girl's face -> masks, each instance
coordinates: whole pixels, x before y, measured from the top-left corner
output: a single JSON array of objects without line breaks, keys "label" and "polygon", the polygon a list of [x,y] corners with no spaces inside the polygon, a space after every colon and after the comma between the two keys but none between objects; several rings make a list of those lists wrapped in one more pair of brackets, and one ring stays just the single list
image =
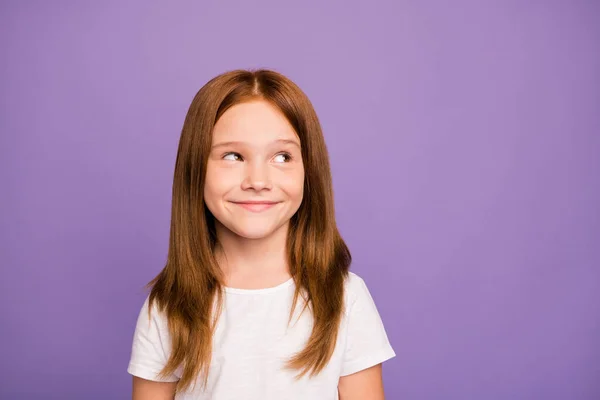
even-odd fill
[{"label": "girl's face", "polygon": [[216,219],[218,231],[224,227],[240,237],[251,239],[265,238],[282,228],[286,229],[290,219],[299,208],[303,198],[304,182],[304,170],[299,139],[294,130],[282,113],[263,99],[235,105],[228,109],[216,123],[213,131],[212,146],[208,161],[204,192],[205,204]]}]

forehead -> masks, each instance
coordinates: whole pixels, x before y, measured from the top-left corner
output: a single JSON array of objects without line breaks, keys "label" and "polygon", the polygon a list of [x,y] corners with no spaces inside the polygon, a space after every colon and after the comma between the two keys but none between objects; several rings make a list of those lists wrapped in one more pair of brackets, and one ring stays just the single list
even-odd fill
[{"label": "forehead", "polygon": [[216,123],[213,132],[213,141],[230,140],[252,142],[267,142],[279,139],[297,140],[298,138],[293,128],[284,115],[273,105],[263,100],[255,100],[255,101],[240,103],[233,106],[226,111]]}]

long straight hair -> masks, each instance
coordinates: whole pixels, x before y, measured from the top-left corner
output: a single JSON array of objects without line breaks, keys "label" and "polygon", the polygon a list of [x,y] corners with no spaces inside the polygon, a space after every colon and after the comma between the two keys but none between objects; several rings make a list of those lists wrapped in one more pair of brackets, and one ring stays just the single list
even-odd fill
[{"label": "long straight hair", "polygon": [[172,353],[161,373],[164,378],[182,367],[181,377],[177,385],[177,392],[187,389],[201,375],[206,386],[212,353],[212,339],[223,304],[224,280],[214,254],[217,241],[214,216],[207,209],[203,196],[208,157],[210,153],[214,124],[233,105],[254,100],[264,100],[275,106],[287,119],[300,139],[305,176],[303,199],[299,208],[290,221],[287,239],[287,262],[296,285],[290,321],[300,295],[305,299],[303,311],[307,308],[311,311],[314,325],[306,346],[287,361],[286,367],[297,372],[296,378],[316,375],[325,368],[334,351],[344,307],[344,284],[351,261],[351,255],[336,226],[329,158],[318,117],[309,99],[297,85],[279,73],[265,69],[256,71],[234,70],[217,76],[204,85],[195,96],[186,115],[179,143],[174,174],[170,236],[166,267],[146,286],[151,288],[149,299],[149,313],[155,300],[160,311],[165,313],[172,342]]}]

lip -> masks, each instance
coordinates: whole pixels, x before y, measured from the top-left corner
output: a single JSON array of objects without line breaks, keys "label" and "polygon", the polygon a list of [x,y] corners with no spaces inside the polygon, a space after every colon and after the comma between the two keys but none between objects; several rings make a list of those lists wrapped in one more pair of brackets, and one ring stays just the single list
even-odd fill
[{"label": "lip", "polygon": [[242,202],[232,202],[232,203],[240,206],[249,211],[259,213],[257,212],[262,212],[267,210],[271,208],[280,202],[268,201],[244,201]]}]

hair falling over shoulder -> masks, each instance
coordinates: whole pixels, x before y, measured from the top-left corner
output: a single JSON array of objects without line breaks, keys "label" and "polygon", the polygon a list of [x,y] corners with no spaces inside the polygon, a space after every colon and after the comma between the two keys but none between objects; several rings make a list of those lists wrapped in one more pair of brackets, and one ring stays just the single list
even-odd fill
[{"label": "hair falling over shoulder", "polygon": [[314,320],[313,330],[305,348],[290,358],[287,367],[298,372],[297,376],[316,375],[326,366],[334,351],[344,306],[344,283],[351,260],[350,252],[339,234],[335,221],[332,183],[328,154],[319,121],[311,102],[298,86],[281,74],[267,70],[250,71],[236,70],[215,77],[200,89],[194,98],[186,115],[179,143],[174,175],[169,246],[166,266],[148,285],[151,289],[149,298],[151,310],[154,302],[167,317],[172,343],[172,353],[162,373],[165,377],[181,368],[181,378],[177,385],[178,392],[188,388],[200,376],[206,385],[212,352],[212,338],[223,303],[223,276],[214,256],[216,237],[214,218],[204,205],[203,190],[214,125],[227,109],[236,104],[256,99],[265,100],[277,107],[288,120],[300,138],[305,175],[303,202],[291,220],[287,241],[288,262],[296,287],[290,318],[302,292]]}]

